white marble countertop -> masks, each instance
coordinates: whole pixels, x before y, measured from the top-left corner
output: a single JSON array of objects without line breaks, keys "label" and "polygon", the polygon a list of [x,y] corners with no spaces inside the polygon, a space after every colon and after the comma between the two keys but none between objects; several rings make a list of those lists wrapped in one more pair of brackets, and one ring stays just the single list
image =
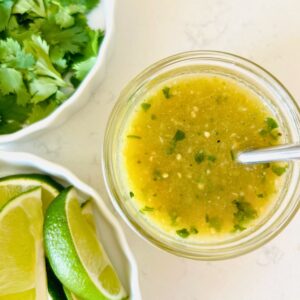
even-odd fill
[{"label": "white marble countertop", "polygon": [[[269,70],[281,80],[300,102],[300,81],[299,77],[300,63],[300,0],[209,0],[154,0],[150,1],[132,0],[119,0],[117,5],[115,45],[109,64],[106,78],[85,107],[60,127],[40,136],[31,142],[14,144],[10,149],[31,152],[58,163],[68,168],[99,191],[110,206],[101,175],[100,154],[105,125],[110,111],[121,89],[131,78],[148,65],[159,59],[178,52],[196,49],[212,49],[232,52],[254,60]],[[220,262],[205,262],[183,259],[164,252],[145,242],[122,223],[125,232],[138,262],[143,299],[148,300],[268,300],[300,300],[300,216],[299,213],[289,226],[279,236],[259,250],[238,258]]]}]

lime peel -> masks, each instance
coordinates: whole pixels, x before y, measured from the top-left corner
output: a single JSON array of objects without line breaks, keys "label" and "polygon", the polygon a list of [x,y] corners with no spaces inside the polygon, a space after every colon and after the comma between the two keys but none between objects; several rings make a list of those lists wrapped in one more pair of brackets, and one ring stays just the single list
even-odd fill
[{"label": "lime peel", "polygon": [[[100,244],[96,239],[96,235],[81,213],[77,194],[73,188],[69,187],[60,193],[60,194],[50,205],[46,213],[44,231],[46,252],[50,263],[53,270],[65,287],[82,299],[96,300],[117,299],[122,299],[127,295],[120,283],[119,294],[110,294],[101,284],[98,279],[102,271],[108,264],[108,260],[106,256],[100,254],[102,250]],[[91,271],[92,266],[91,261],[98,267]],[[98,273],[96,277],[96,270]]]}]

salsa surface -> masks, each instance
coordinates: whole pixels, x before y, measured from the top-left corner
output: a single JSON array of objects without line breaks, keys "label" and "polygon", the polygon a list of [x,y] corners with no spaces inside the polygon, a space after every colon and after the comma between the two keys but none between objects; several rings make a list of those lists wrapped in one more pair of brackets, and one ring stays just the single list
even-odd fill
[{"label": "salsa surface", "polygon": [[234,157],[237,151],[274,145],[281,143],[281,131],[273,114],[261,101],[258,97],[247,88],[226,77],[208,75],[198,76],[179,77],[159,86],[147,94],[137,106],[127,125],[123,146],[123,155],[125,172],[128,180],[130,199],[137,205],[139,212],[163,230],[184,238],[225,235],[245,230],[262,217],[278,194],[287,166],[275,164],[242,165],[235,162]]}]

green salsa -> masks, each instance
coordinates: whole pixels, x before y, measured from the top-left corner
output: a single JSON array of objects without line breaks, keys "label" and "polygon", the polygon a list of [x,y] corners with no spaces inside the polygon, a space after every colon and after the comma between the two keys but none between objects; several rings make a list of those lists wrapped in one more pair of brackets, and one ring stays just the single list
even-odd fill
[{"label": "green salsa", "polygon": [[179,238],[202,238],[206,236],[219,236],[237,233],[249,228],[263,217],[272,203],[277,198],[287,166],[282,164],[241,165],[235,161],[236,151],[279,144],[282,142],[282,132],[276,117],[248,87],[242,85],[231,79],[220,76],[198,76],[194,75],[173,79],[149,92],[136,107],[129,120],[125,131],[123,147],[123,157],[125,173],[128,181],[130,199],[136,206],[141,214],[164,231],[174,234]]}]

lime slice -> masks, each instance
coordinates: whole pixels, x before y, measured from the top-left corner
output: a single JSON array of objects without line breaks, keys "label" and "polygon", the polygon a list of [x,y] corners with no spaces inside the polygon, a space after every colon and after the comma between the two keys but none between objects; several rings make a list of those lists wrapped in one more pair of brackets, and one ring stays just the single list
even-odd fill
[{"label": "lime slice", "polygon": [[51,204],[46,213],[44,229],[45,245],[48,258],[52,268],[59,279],[67,289],[71,291],[80,298],[92,300],[111,299],[121,299],[125,297],[126,293],[120,282],[100,244],[94,231],[84,217],[81,211],[77,194],[74,188],[68,188],[62,192]]},{"label": "lime slice", "polygon": [[59,191],[63,189],[63,187],[48,176],[39,174],[22,174],[18,175],[15,175],[4,177],[0,179],[0,209],[5,205],[8,200],[18,195],[23,192],[27,191],[35,187],[42,186],[42,191],[43,211],[45,212],[47,208],[50,203],[59,193]]},{"label": "lime slice", "polygon": [[67,298],[67,300],[80,300],[80,298],[79,298],[72,293],[65,287],[64,286],[64,291]]},{"label": "lime slice", "polygon": [[51,300],[68,300],[62,285],[55,275],[51,268],[51,267],[48,261],[46,260],[47,281],[48,285],[48,299]]},{"label": "lime slice", "polygon": [[23,193],[9,201],[0,211],[0,300],[7,300],[20,299],[25,300],[43,300],[47,299],[46,277],[45,269],[43,245],[43,217],[41,195],[41,188],[36,188]]},{"label": "lime slice", "polygon": [[81,211],[85,219],[90,226],[92,230],[96,233],[96,225],[94,217],[93,210],[92,200],[90,199],[88,200],[82,204],[81,209]]}]

